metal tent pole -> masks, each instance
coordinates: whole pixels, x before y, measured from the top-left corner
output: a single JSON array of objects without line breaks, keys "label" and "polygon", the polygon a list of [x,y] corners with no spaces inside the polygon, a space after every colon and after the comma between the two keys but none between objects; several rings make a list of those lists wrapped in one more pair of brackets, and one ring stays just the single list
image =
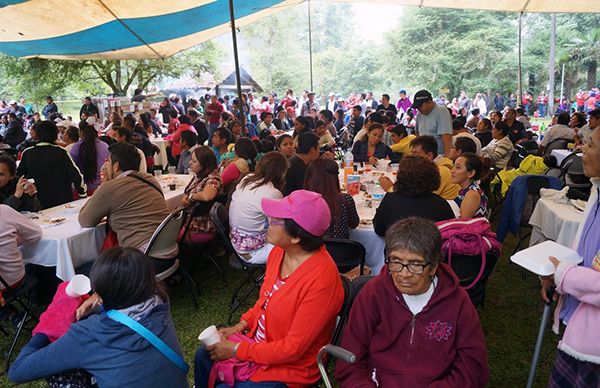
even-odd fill
[{"label": "metal tent pole", "polygon": [[312,48],[312,35],[311,14],[311,1],[309,0],[307,1],[308,5],[308,16],[309,38],[309,58],[310,66],[309,64],[310,70],[310,81],[311,91],[314,91],[313,78],[313,69]]},{"label": "metal tent pole", "polygon": [[518,105],[522,104],[523,89],[522,86],[522,20],[523,12],[520,12],[518,22],[518,92],[517,101]]},{"label": "metal tent pole", "polygon": [[[564,62],[562,66],[561,81],[560,95],[559,102],[559,107],[563,102],[564,85],[565,71],[565,66]],[[569,111],[568,107],[565,111]]]},{"label": "metal tent pole", "polygon": [[238,99],[239,119],[243,127],[245,127],[246,122],[244,113],[243,108],[243,104],[241,84],[241,78],[239,62],[237,43],[236,30],[235,21],[234,4],[233,0],[229,0],[230,17],[230,21],[232,36],[234,58],[237,88]]},{"label": "metal tent pole", "polygon": [[551,16],[551,32],[550,39],[549,62],[549,80],[548,103],[548,115],[551,116],[554,114],[554,99],[555,77],[555,57],[556,35],[556,15],[554,12]]}]

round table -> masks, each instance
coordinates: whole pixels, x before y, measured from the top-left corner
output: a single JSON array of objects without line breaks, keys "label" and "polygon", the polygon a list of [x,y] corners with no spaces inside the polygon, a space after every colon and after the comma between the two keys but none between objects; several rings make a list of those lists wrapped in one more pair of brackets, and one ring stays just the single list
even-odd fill
[{"label": "round table", "polygon": [[168,164],[167,147],[169,146],[169,141],[165,140],[162,138],[150,138],[151,143],[158,147],[159,151],[155,156],[155,166],[161,166],[164,170]]},{"label": "round table", "polygon": [[549,199],[540,198],[538,201],[528,223],[533,226],[530,241],[530,247],[546,240],[551,240],[567,247],[573,247],[575,238],[579,225],[583,218],[583,212],[576,209],[573,205],[557,203]]}]

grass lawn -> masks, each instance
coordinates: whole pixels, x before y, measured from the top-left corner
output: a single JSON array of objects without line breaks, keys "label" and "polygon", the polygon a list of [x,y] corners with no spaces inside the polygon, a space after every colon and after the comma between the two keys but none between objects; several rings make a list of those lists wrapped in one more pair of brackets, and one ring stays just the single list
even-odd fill
[{"label": "grass lawn", "polygon": [[[539,280],[530,273],[524,280],[519,267],[509,263],[508,257],[515,243],[514,238],[510,237],[506,240],[503,255],[488,283],[485,308],[479,311],[487,342],[491,372],[490,387],[520,387],[525,386],[542,312],[543,305],[539,297]],[[220,277],[214,276],[204,281],[200,281],[208,275],[199,270],[192,276],[200,282],[202,294],[199,301],[199,307],[196,311],[183,283],[171,291],[173,316],[179,339],[187,361],[192,365],[194,353],[198,345],[197,336],[207,325],[225,323],[228,311],[228,303],[234,288],[243,278],[240,272],[227,267],[225,259],[222,258],[223,267],[227,269],[228,284],[224,284]],[[558,337],[547,329],[535,383],[535,387],[545,387],[553,361]],[[13,386],[3,374],[0,378],[0,387]],[[25,387],[42,387],[47,386],[42,382],[21,385]],[[3,350],[8,348],[7,340],[2,337],[0,341]],[[193,373],[189,372],[190,383],[193,383]],[[23,337],[27,339],[30,334],[26,333]]]}]

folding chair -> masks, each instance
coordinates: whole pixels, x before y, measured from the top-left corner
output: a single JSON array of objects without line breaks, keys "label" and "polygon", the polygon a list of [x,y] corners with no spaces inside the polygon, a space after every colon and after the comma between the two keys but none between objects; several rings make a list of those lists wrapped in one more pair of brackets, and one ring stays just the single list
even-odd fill
[{"label": "folding chair", "polygon": [[358,266],[360,266],[360,275],[364,275],[364,270],[366,251],[363,245],[356,241],[348,239],[324,238],[325,246],[328,252],[332,257],[336,264],[340,273],[345,273],[353,269]]},{"label": "folding chair", "polygon": [[[459,279],[461,287],[467,287],[475,281],[481,268],[482,255],[476,255],[472,256],[466,255],[452,255],[450,263],[453,270]],[[485,296],[485,288],[490,275],[493,271],[498,260],[498,255],[489,252],[486,256],[486,261],[482,276],[476,283],[466,290],[475,308],[480,305],[484,308]]]},{"label": "folding chair", "polygon": [[583,164],[581,155],[576,152],[573,152],[565,158],[561,164],[561,177],[563,180],[564,184],[572,188],[587,192],[591,189],[591,183],[589,178],[585,176],[583,169]]},{"label": "folding chair", "polygon": [[[23,283],[17,288],[11,289],[10,285],[6,282],[4,278],[0,276],[0,283],[5,290],[2,294],[5,300],[5,305],[0,308],[0,310],[6,310],[8,306],[12,306],[17,310],[17,314],[23,314],[17,326],[15,334],[5,360],[5,372],[7,372],[9,368],[13,351],[22,332],[26,321],[30,316],[37,324],[38,320],[31,311],[32,299],[33,292],[37,285],[37,279],[32,275],[26,273]],[[8,336],[8,332],[4,328],[0,327],[0,331]],[[23,299],[27,299],[24,303]]]},{"label": "folding chair", "polygon": [[[178,248],[178,239],[185,216],[185,209],[179,208],[168,215],[158,227],[153,234],[147,247],[144,253],[151,257],[159,257],[164,256],[174,251]],[[197,308],[197,303],[196,296],[199,292],[193,280],[185,269],[181,264],[179,258],[176,258],[174,264],[166,270],[160,273],[156,274],[156,278],[160,280],[164,280],[171,276],[178,271],[180,272],[185,281],[191,296],[195,308]]]},{"label": "folding chair", "polygon": [[[206,252],[211,249],[214,244],[214,241],[198,244],[194,244],[186,241],[186,237],[188,233],[193,219],[196,217],[203,215],[208,215],[212,206],[214,205],[214,201],[208,202],[198,202],[193,206],[191,210],[187,211],[186,218],[179,242],[181,265],[190,268],[192,259],[196,263],[201,255],[205,253],[207,258],[216,269],[219,274],[222,278],[224,282],[227,282],[224,272],[211,254]],[[193,265],[191,270],[192,274],[196,267]]]},{"label": "folding chair", "polygon": [[551,155],[552,151],[558,149],[566,149],[568,148],[568,144],[573,142],[573,139],[561,138],[559,138],[552,141],[545,147],[544,152],[542,156],[544,156]]},{"label": "folding chair", "polygon": [[[246,275],[246,279],[237,287],[232,296],[230,310],[226,323],[230,324],[234,313],[248,298],[254,291],[259,291],[263,281],[266,267],[266,264],[253,264],[248,262],[237,253],[232,244],[229,235],[229,225],[228,214],[223,204],[217,202],[212,207],[209,214],[216,227],[218,237],[225,248],[232,253],[233,261],[230,257],[230,265],[237,269],[241,269]],[[240,294],[244,294],[241,298],[237,298]]]}]

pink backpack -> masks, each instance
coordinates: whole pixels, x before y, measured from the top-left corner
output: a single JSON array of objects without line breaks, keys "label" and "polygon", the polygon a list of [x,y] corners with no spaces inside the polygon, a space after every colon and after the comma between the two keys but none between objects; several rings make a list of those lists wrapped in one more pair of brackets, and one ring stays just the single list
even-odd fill
[{"label": "pink backpack", "polygon": [[490,252],[500,255],[502,245],[496,240],[496,235],[491,229],[491,225],[486,218],[481,217],[469,219],[454,219],[442,221],[436,223],[440,231],[442,238],[442,251],[446,253],[448,263],[451,267],[452,254],[473,256],[477,255],[481,255],[481,266],[478,274],[473,282],[469,286],[463,287],[467,290],[474,286],[481,278],[484,272],[486,265],[486,254]]}]

